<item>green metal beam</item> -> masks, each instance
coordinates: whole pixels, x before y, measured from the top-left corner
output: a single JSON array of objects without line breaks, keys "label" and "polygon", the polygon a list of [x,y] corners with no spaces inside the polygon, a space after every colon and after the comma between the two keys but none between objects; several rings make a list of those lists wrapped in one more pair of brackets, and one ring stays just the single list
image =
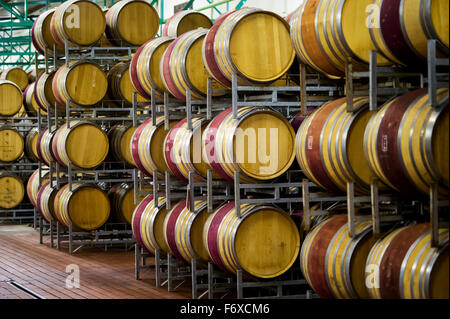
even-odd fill
[{"label": "green metal beam", "polygon": [[0,6],[4,8],[7,11],[13,16],[18,19],[22,21],[25,21],[25,19],[22,15],[20,11],[12,5],[3,1],[4,0],[0,0]]},{"label": "green metal beam", "polygon": [[34,22],[30,20],[26,21],[14,22],[1,22],[0,24],[0,28],[11,28],[18,29],[16,28],[30,29],[32,26]]},{"label": "green metal beam", "polygon": [[235,7],[236,10],[241,9],[243,7],[247,0],[241,0],[239,4]]}]

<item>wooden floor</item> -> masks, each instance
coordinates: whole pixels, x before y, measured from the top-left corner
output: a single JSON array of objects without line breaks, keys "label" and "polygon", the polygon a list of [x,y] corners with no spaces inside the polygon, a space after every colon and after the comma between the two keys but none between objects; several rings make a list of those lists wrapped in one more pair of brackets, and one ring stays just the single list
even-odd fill
[{"label": "wooden floor", "polygon": [[[142,280],[138,281],[134,279],[134,250],[128,251],[117,249],[105,251],[100,248],[83,247],[73,255],[68,254],[68,249],[64,247],[59,250],[50,247],[48,237],[44,238],[44,245],[39,244],[39,233],[29,226],[6,226],[0,225],[0,299],[21,299],[34,297],[11,284],[11,281],[15,282],[38,295],[50,299],[118,299],[173,299],[190,298],[190,289],[189,285],[182,286],[176,293],[167,293],[167,287],[159,288],[154,287],[154,273],[151,269],[141,271]],[[70,274],[66,272],[66,267],[71,264],[79,265],[80,272],[80,288],[66,289],[66,278]]]}]

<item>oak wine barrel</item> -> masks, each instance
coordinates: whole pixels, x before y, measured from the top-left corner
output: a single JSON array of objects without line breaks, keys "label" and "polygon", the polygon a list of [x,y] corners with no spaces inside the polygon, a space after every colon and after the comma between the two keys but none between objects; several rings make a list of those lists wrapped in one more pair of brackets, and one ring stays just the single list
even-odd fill
[{"label": "oak wine barrel", "polygon": [[[370,62],[370,51],[376,49],[369,32],[369,15],[365,10],[370,9],[374,0],[328,0],[322,1],[306,0],[291,18],[291,39],[297,55],[303,63],[308,64],[316,70],[330,77],[343,77],[345,73],[345,64],[349,57],[353,60],[356,68],[358,63],[366,64]],[[393,63],[380,55],[377,60],[379,66],[389,65]]]},{"label": "oak wine barrel", "polygon": [[137,92],[143,97],[149,99],[151,98],[152,90],[153,88],[158,95],[162,96],[167,90],[164,85],[160,71],[161,58],[168,47],[175,39],[174,37],[159,37],[149,41],[139,48],[133,57],[130,66],[130,77],[133,85]]},{"label": "oak wine barrel", "polygon": [[66,39],[69,45],[88,46],[94,44],[100,40],[106,28],[106,20],[103,11],[95,2],[87,0],[69,0],[59,5],[56,9],[51,19],[50,29],[54,40],[60,47],[64,47]]},{"label": "oak wine barrel", "polygon": [[67,168],[70,162],[74,167],[82,169],[91,169],[96,167],[102,163],[107,157],[109,149],[109,142],[107,134],[98,126],[94,123],[82,120],[70,121],[70,128],[67,127],[67,123],[61,126],[56,132],[51,145],[54,156],[58,163]]},{"label": "oak wine barrel", "polygon": [[[195,100],[204,98],[207,94],[207,81],[210,76],[204,65],[202,57],[202,49],[203,41],[208,31],[207,29],[199,28],[185,33],[172,42],[165,51],[160,66],[160,72],[162,76],[163,83],[168,91],[179,100],[186,101],[186,90],[191,89],[191,98]],[[213,89],[224,89],[224,87],[213,80]]]},{"label": "oak wine barrel", "polygon": [[170,249],[165,240],[164,235],[164,221],[169,211],[166,208],[166,199],[163,197],[158,198],[161,208],[157,208],[155,205],[155,201],[152,195],[149,195],[137,206],[133,214],[132,221],[134,235],[141,247],[154,254],[157,250],[161,250],[165,253],[170,253]]},{"label": "oak wine barrel", "polygon": [[129,68],[130,63],[119,62],[111,68],[107,74],[108,88],[108,95],[118,105],[122,106],[122,100],[125,105],[129,107],[133,104],[133,95],[135,92],[138,93],[136,97],[138,103],[145,102],[149,102],[149,100],[141,96],[135,89],[131,82]]},{"label": "oak wine barrel", "polygon": [[241,181],[247,183],[253,183],[257,180],[271,180],[284,174],[291,166],[295,159],[295,133],[291,125],[285,117],[278,113],[266,108],[250,107],[240,107],[238,111],[237,119],[233,119],[233,113],[231,108],[224,111],[211,121],[202,136],[204,157],[219,176],[232,183],[234,179],[234,172],[240,172]]},{"label": "oak wine barrel", "polygon": [[412,226],[403,227],[392,232],[378,241],[371,250],[366,262],[366,267],[373,270],[368,274],[373,278],[367,290],[373,299],[449,299],[449,229],[439,228],[439,240],[441,244],[439,248],[431,247],[431,231],[430,224],[417,224]]},{"label": "oak wine barrel", "polygon": [[208,218],[204,228],[204,243],[211,259],[218,267],[227,272],[235,274],[237,270],[241,269],[252,276],[259,278],[273,278],[281,275],[287,271],[297,259],[300,247],[299,233],[296,225],[290,216],[280,209],[269,206],[258,206],[245,204],[241,205],[241,219],[237,216],[234,203],[230,203],[221,207],[212,215]]},{"label": "oak wine barrel", "polygon": [[111,218],[114,222],[121,223],[125,223],[132,224],[132,216],[137,206],[134,202],[134,188],[132,183],[121,183],[113,185],[107,194],[111,204]]},{"label": "oak wine barrel", "polygon": [[106,13],[106,34],[109,41],[119,46],[139,46],[143,44],[156,36],[159,28],[159,21],[160,19],[157,11],[148,1],[134,0],[124,0],[114,4]]},{"label": "oak wine barrel", "polygon": [[93,184],[72,183],[72,190],[70,190],[68,184],[62,187],[56,195],[54,202],[54,209],[56,217],[61,224],[68,227],[72,224],[75,229],[86,230],[86,231],[95,230],[103,226],[110,216],[110,202],[105,192],[100,188]]},{"label": "oak wine barrel", "polygon": [[372,225],[370,221],[360,222],[355,225],[355,229],[356,237],[352,239],[349,235],[348,223],[346,214],[341,214],[329,218],[317,225],[306,237],[302,245],[300,253],[300,263],[301,269],[308,283],[321,298],[352,299],[367,299],[370,297],[366,288],[366,283],[365,262],[370,250],[376,242],[376,238],[372,234]]},{"label": "oak wine barrel", "polygon": [[46,115],[46,112],[41,108],[36,100],[34,92],[36,82],[32,82],[34,83],[29,84],[23,92],[23,104],[28,114],[33,115],[31,116],[36,116],[38,111],[42,114],[40,115]]},{"label": "oak wine barrel", "polygon": [[414,193],[421,192],[429,195],[430,186],[437,184],[442,195],[448,198],[449,182],[449,104],[448,99],[449,89],[438,89],[437,97],[440,104],[439,108],[431,108],[426,88],[410,92],[387,103],[370,119],[364,137],[364,152],[369,165],[380,180],[393,189],[403,193]]},{"label": "oak wine barrel", "polygon": [[108,134],[110,155],[111,159],[117,161],[126,163],[131,166],[135,166],[131,152],[131,144],[133,136],[137,128],[130,125],[121,124],[117,124],[110,128],[107,134]]},{"label": "oak wine barrel", "polygon": [[8,80],[0,80],[0,116],[12,116],[19,112],[23,105],[22,98],[22,92],[18,85]]},{"label": "oak wine barrel", "polygon": [[369,111],[369,100],[365,97],[357,97],[353,102],[357,112],[347,112],[347,99],[343,98],[327,103],[318,109],[304,121],[297,132],[296,143],[296,154],[297,160],[302,170],[308,178],[321,187],[326,190],[338,192],[346,192],[348,182],[354,182],[356,193],[369,193],[371,184],[375,181],[376,177],[371,170],[369,164],[362,156],[362,152],[364,144],[364,132],[373,113]]},{"label": "oak wine barrel", "polygon": [[306,115],[303,115],[301,112],[295,115],[290,121],[291,124],[295,132],[297,133],[301,125],[316,109],[317,108],[312,107],[308,107],[307,110]]},{"label": "oak wine barrel", "polygon": [[26,135],[25,138],[25,146],[24,150],[27,157],[33,162],[39,162],[39,156],[37,150],[37,142],[39,135],[39,130],[37,127],[33,127],[35,128],[30,129]]},{"label": "oak wine barrel", "polygon": [[195,30],[199,28],[204,28],[208,29],[212,27],[212,23],[208,16],[200,12],[189,10],[185,10],[177,13],[167,20],[166,24],[164,26],[162,34],[164,36],[174,37],[178,37],[190,31]]},{"label": "oak wine barrel", "polygon": [[24,140],[22,136],[19,131],[14,128],[7,125],[3,125],[5,126],[0,126],[0,163],[10,163],[19,160],[23,156],[24,150]]},{"label": "oak wine barrel", "polygon": [[54,51],[54,48],[56,48],[56,53],[60,54],[64,53],[64,46],[62,46],[54,40],[51,31],[51,21],[56,9],[52,9],[44,12],[36,19],[33,25],[31,30],[31,34],[32,42],[34,47],[40,54],[45,55],[46,51],[49,55],[53,55]]},{"label": "oak wine barrel", "polygon": [[[289,69],[294,61],[295,55],[290,39],[290,30],[289,25],[283,18],[272,12],[251,8],[244,8],[230,14],[220,25],[214,37],[214,54],[210,51],[205,52],[205,59],[211,60],[215,59],[221,74],[214,74],[214,68],[210,68],[215,78],[225,86],[229,87],[232,80],[232,75],[236,74],[238,78],[238,84],[245,85],[251,84],[260,85],[267,85],[282,77]],[[223,75],[227,81],[221,82]]]},{"label": "oak wine barrel", "polygon": [[379,52],[380,52],[389,59],[397,63],[409,65],[413,65],[421,60],[426,60],[428,55],[427,48],[427,41],[430,39],[436,39],[438,43],[438,55],[445,56],[449,54],[449,1],[440,1],[414,0],[410,1],[394,0],[377,0],[373,3],[380,8],[379,28],[373,28],[369,29],[372,38]]},{"label": "oak wine barrel", "polygon": [[189,263],[194,259],[197,259],[199,265],[205,266],[208,261],[210,261],[209,255],[203,243],[203,229],[207,219],[210,215],[207,211],[207,203],[204,201],[197,201],[194,203],[195,213],[189,210],[186,201],[182,201],[175,206],[167,215],[164,222],[164,237],[171,251],[174,256]]},{"label": "oak wine barrel", "polygon": [[25,188],[22,179],[18,176],[12,173],[4,171],[0,171],[0,208],[6,209],[10,209],[18,206],[22,201],[24,197],[25,192]]},{"label": "oak wine barrel", "polygon": [[35,84],[34,89],[34,98],[36,102],[40,108],[43,112],[47,112],[54,113],[55,104],[58,110],[66,110],[66,105],[58,101],[56,97],[52,87],[54,79],[56,75],[57,71],[52,71],[50,72],[41,74],[38,78]]},{"label": "oak wine barrel", "polygon": [[44,218],[47,222],[56,221],[57,219],[55,213],[54,207],[54,203],[58,190],[56,186],[52,187],[49,181],[42,184],[42,186],[37,194],[36,201],[36,206],[37,210],[43,219]]},{"label": "oak wine barrel", "polygon": [[[28,197],[30,201],[34,207],[37,207],[37,196],[40,188],[39,181],[39,169],[36,169],[31,175],[28,180],[27,185],[27,189],[26,189]],[[49,171],[48,167],[44,166],[42,168],[41,181],[42,185],[49,181]]]},{"label": "oak wine barrel", "polygon": [[[191,120],[192,126],[192,131],[188,127],[188,121],[185,119],[179,122],[170,130],[165,139],[164,144],[164,159],[172,175],[187,182],[189,181],[189,173],[194,171],[194,180],[201,181],[207,177],[207,171],[212,168],[202,155],[203,154],[202,145],[202,136],[209,122],[200,118],[194,118]],[[217,174],[213,177],[219,178]]]},{"label": "oak wine barrel", "polygon": [[107,92],[108,84],[106,74],[98,64],[91,62],[81,60],[70,62],[69,66],[64,65],[59,68],[52,81],[52,88],[54,96],[58,102],[65,106],[67,101],[70,101],[70,104],[74,106],[91,106],[100,102],[105,96]]},{"label": "oak wine barrel", "polygon": [[22,91],[27,87],[29,83],[28,74],[22,68],[18,67],[13,67],[3,71],[0,75],[0,80],[3,80],[10,81],[16,84],[20,89]]},{"label": "oak wine barrel", "polygon": [[56,133],[56,128],[54,125],[49,131],[47,127],[39,133],[36,146],[38,156],[40,161],[49,167],[51,163],[56,161],[52,148],[52,144],[54,137]]},{"label": "oak wine barrel", "polygon": [[[164,148],[164,142],[166,137],[169,132],[165,130],[164,123],[164,117],[161,116],[156,118],[156,126],[154,126],[151,118],[146,121],[138,127],[133,135],[130,147],[133,160],[137,168],[148,176],[152,177],[154,169],[163,174],[170,169],[166,163],[163,156]],[[170,129],[177,124],[177,121],[169,121],[169,127]]]}]

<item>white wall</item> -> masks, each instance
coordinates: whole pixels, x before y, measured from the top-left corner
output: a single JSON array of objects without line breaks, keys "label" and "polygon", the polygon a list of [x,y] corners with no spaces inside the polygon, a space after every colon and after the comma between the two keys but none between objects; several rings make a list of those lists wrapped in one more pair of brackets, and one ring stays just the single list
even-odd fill
[{"label": "white wall", "polygon": [[[275,12],[280,15],[284,17],[296,9],[305,0],[247,0],[244,6],[249,7],[254,7],[263,9]],[[173,10],[174,5],[186,2],[188,0],[164,0],[164,16],[166,19],[172,16],[174,11]],[[210,4],[205,0],[196,0],[194,4],[194,9],[205,7]],[[213,15],[212,18],[216,18],[218,16],[218,12],[210,9],[202,12],[209,16]],[[235,0],[231,2],[230,1],[229,6],[230,10],[234,9],[238,5],[240,1],[239,0]],[[218,8],[222,13],[226,11],[227,5],[222,5]],[[214,0],[214,2],[219,2],[222,0]]]}]

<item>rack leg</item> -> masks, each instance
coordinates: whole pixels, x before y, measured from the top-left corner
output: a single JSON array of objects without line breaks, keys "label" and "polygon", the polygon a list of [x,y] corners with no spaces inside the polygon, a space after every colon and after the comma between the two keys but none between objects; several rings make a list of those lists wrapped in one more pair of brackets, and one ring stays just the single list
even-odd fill
[{"label": "rack leg", "polygon": [[214,299],[214,266],[212,262],[208,262],[208,299]]},{"label": "rack leg", "polygon": [[58,220],[56,223],[57,240],[57,249],[60,249],[61,240],[61,236],[60,232],[61,234],[60,224]]},{"label": "rack leg", "polygon": [[431,238],[431,246],[434,247],[439,247],[439,221],[438,212],[439,208],[438,195],[438,188],[437,184],[433,184],[430,188],[430,218],[432,231]]},{"label": "rack leg", "polygon": [[303,178],[302,183],[302,190],[303,204],[303,208],[305,223],[305,230],[309,231],[311,224],[311,213],[309,199],[309,181]]},{"label": "rack leg", "polygon": [[135,247],[135,278],[136,280],[140,280],[140,261],[141,259],[139,243],[138,245],[136,242]]},{"label": "rack leg", "polygon": [[54,241],[53,226],[53,221],[50,221],[50,247],[53,248],[54,246]]},{"label": "rack leg", "polygon": [[167,254],[167,272],[168,292],[172,292],[173,290],[173,286],[172,279],[173,281],[172,267],[172,258],[171,254]]},{"label": "rack leg", "polygon": [[355,216],[354,195],[354,183],[347,183],[347,200],[348,218],[348,222],[349,236],[353,238],[355,237]]},{"label": "rack leg", "polygon": [[191,261],[191,273],[192,279],[191,277],[192,289],[192,299],[196,299],[198,298],[197,283],[197,265],[196,260],[194,257]]},{"label": "rack leg", "polygon": [[155,254],[155,271],[156,269],[155,275],[156,287],[161,287],[161,266],[160,253],[159,249],[156,249]]},{"label": "rack leg", "polygon": [[242,270],[237,270],[237,299],[243,299],[243,294],[242,277]]},{"label": "rack leg", "polygon": [[39,217],[39,232],[40,240],[40,244],[43,244],[43,222],[41,217]]},{"label": "rack leg", "polygon": [[372,214],[373,232],[374,236],[379,237],[381,232],[380,225],[379,203],[379,191],[377,182],[373,182],[371,186],[371,198]]},{"label": "rack leg", "polygon": [[72,244],[72,224],[70,224],[69,227],[69,254],[72,254],[73,250],[72,247],[73,249]]}]

